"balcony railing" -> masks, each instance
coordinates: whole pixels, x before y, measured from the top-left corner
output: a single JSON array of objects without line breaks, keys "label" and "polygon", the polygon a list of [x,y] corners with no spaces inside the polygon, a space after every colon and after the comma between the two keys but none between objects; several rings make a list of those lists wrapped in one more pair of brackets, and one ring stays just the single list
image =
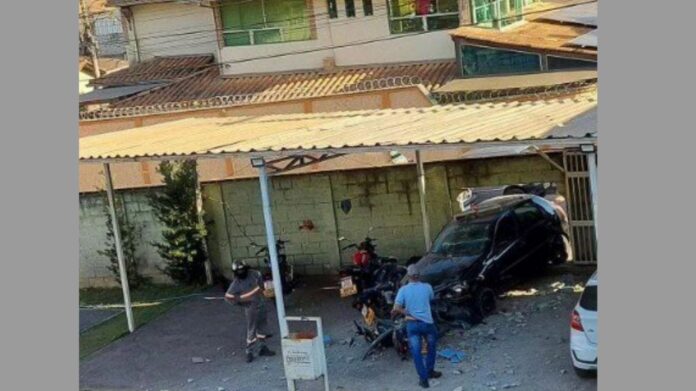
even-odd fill
[{"label": "balcony railing", "polygon": [[430,31],[448,29],[453,29],[459,27],[459,12],[446,12],[444,13],[435,13],[424,15],[411,15],[399,17],[389,17],[390,29],[393,34],[416,32]]},{"label": "balcony railing", "polygon": [[523,20],[525,0],[474,0],[473,15],[474,23],[480,26],[485,27],[502,28],[519,21]]}]

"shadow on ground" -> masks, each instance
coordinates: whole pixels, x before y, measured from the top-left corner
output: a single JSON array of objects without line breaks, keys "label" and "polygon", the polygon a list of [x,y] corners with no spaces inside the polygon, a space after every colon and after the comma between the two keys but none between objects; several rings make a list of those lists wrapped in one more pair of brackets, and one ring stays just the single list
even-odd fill
[{"label": "shadow on ground", "polygon": [[[101,350],[80,363],[80,382],[82,390],[178,390],[247,391],[286,390],[280,357],[262,358],[250,364],[244,362],[242,352],[244,340],[243,317],[241,310],[218,299],[209,300],[203,296],[189,299],[161,317]],[[596,379],[580,379],[573,373],[568,351],[569,314],[578,296],[572,286],[584,283],[589,271],[572,274],[557,271],[521,286],[522,291],[531,293],[504,297],[499,303],[499,310],[483,324],[466,331],[452,331],[440,341],[440,347],[449,346],[465,352],[466,360],[458,365],[442,360],[436,365],[445,375],[430,388],[450,391],[460,386],[466,391],[501,390],[596,390]],[[348,301],[339,299],[337,290],[321,289],[330,284],[326,281],[312,281],[286,298],[288,315],[322,316],[325,332],[334,342],[326,349],[331,390],[359,391],[417,390],[415,371],[410,361],[401,361],[393,351],[386,350],[365,361],[359,360],[367,344],[358,338],[352,348],[347,342],[353,334],[351,321],[360,317]],[[273,304],[268,302],[268,321],[277,336],[277,323]],[[321,382],[306,382],[298,390],[321,390]],[[275,336],[269,346],[279,353],[280,343]],[[223,291],[216,289],[208,292],[206,296],[221,296]],[[194,357],[203,359],[201,363],[193,363]]]}]

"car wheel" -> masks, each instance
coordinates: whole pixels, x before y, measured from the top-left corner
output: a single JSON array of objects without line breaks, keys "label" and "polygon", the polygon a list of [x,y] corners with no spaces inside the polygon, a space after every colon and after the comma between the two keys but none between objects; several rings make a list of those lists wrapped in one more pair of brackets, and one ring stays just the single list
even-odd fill
[{"label": "car wheel", "polygon": [[597,371],[595,370],[579,369],[581,368],[574,367],[574,369],[577,375],[582,378],[595,378],[597,375]]},{"label": "car wheel", "polygon": [[494,290],[488,287],[482,287],[477,290],[474,296],[474,309],[482,318],[487,316],[491,314],[496,308],[496,295]]}]

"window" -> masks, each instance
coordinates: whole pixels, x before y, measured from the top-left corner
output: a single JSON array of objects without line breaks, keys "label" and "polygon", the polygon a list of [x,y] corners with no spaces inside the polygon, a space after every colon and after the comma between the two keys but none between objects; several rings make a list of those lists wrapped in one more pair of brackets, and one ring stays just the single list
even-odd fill
[{"label": "window", "polygon": [[518,234],[517,229],[517,222],[511,214],[507,214],[498,221],[497,226],[497,230],[495,238],[495,245],[496,249],[501,249],[511,243],[516,239]]},{"label": "window", "polygon": [[307,40],[312,39],[312,29],[309,11],[305,0],[227,0],[222,3],[220,10],[223,28],[223,37],[225,46],[239,46]]},{"label": "window", "polygon": [[580,299],[580,307],[586,310],[593,311],[597,311],[598,306],[597,301],[598,303],[598,289],[596,285],[592,285],[590,286],[586,286],[584,290]]},{"label": "window", "polygon": [[487,27],[502,28],[523,19],[523,9],[525,5],[525,0],[470,0],[473,19],[473,23],[483,27]]},{"label": "window", "polygon": [[338,17],[337,7],[336,0],[327,0],[328,14],[330,19],[334,19]]},{"label": "window", "polygon": [[463,45],[461,49],[461,63],[464,77],[500,74],[509,74],[537,72],[541,71],[540,57],[536,54],[497,49],[468,45]]},{"label": "window", "polygon": [[458,256],[474,256],[482,254],[488,247],[490,241],[491,221],[480,221],[456,221],[445,227],[435,240],[431,251],[436,254]]},{"label": "window", "polygon": [[596,69],[597,65],[597,62],[576,59],[551,56],[547,56],[547,62],[549,70],[577,69]]},{"label": "window", "polygon": [[372,0],[363,0],[363,6],[364,16],[369,16],[373,15],[373,7]]},{"label": "window", "polygon": [[519,223],[519,226],[522,232],[527,230],[543,219],[541,212],[533,203],[527,203],[514,209],[515,214]]},{"label": "window", "polygon": [[347,17],[354,17],[356,16],[356,12],[354,0],[345,0],[345,4],[346,14]]},{"label": "window", "polygon": [[390,32],[394,34],[449,29],[455,28],[459,26],[459,13],[458,0],[388,0]]}]

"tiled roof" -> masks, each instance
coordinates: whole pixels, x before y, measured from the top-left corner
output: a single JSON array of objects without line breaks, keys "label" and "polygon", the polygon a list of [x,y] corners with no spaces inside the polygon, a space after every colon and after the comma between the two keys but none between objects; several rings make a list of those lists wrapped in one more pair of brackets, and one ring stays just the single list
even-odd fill
[{"label": "tiled roof", "polygon": [[[128,62],[124,60],[112,58],[99,58],[99,66],[102,74],[108,74],[128,67]],[[93,75],[94,71],[91,57],[81,56],[79,58],[79,71],[84,71],[88,73]]]},{"label": "tiled roof", "polygon": [[[525,21],[518,25],[514,25],[502,30],[472,26],[463,26],[451,31],[451,35],[456,38],[464,39],[468,42],[482,44],[489,46],[522,50],[544,51],[550,54],[567,55],[593,60],[597,60],[597,52],[596,48],[587,47],[583,48],[569,44],[572,40],[595,29],[589,26],[551,21],[542,18],[553,11],[545,12],[541,11],[556,9],[553,3],[540,3],[537,7],[531,6],[530,13],[525,16]],[[579,2],[568,2],[572,5]]]},{"label": "tiled roof", "polygon": [[280,153],[291,154],[311,151],[356,152],[377,152],[399,147],[426,148],[447,145],[468,145],[481,144],[506,145],[537,142],[544,145],[558,143],[578,143],[596,138],[596,128],[568,128],[561,126],[597,107],[596,93],[571,98],[522,102],[509,102],[492,104],[448,105],[419,108],[304,114],[293,114],[216,118],[192,118],[80,138],[79,159],[85,161],[98,161],[141,158],[156,160],[166,157],[210,157],[221,154],[242,156],[262,154],[276,155]]},{"label": "tiled roof", "polygon": [[97,86],[120,86],[146,83],[159,82],[176,81],[206,69],[210,67],[214,60],[213,55],[187,55],[185,56],[160,56],[134,65],[128,68],[107,75],[98,79],[93,80],[90,84]]},{"label": "tiled roof", "polygon": [[428,90],[437,88],[456,77],[457,71],[455,62],[451,60],[421,63],[338,68],[333,71],[314,70],[279,74],[278,73],[229,77],[220,76],[216,66],[205,71],[151,92],[138,95],[112,104],[114,108],[157,105],[166,103],[203,100],[221,97],[234,97],[247,103],[264,103],[333,95],[358,91],[421,84]]}]

